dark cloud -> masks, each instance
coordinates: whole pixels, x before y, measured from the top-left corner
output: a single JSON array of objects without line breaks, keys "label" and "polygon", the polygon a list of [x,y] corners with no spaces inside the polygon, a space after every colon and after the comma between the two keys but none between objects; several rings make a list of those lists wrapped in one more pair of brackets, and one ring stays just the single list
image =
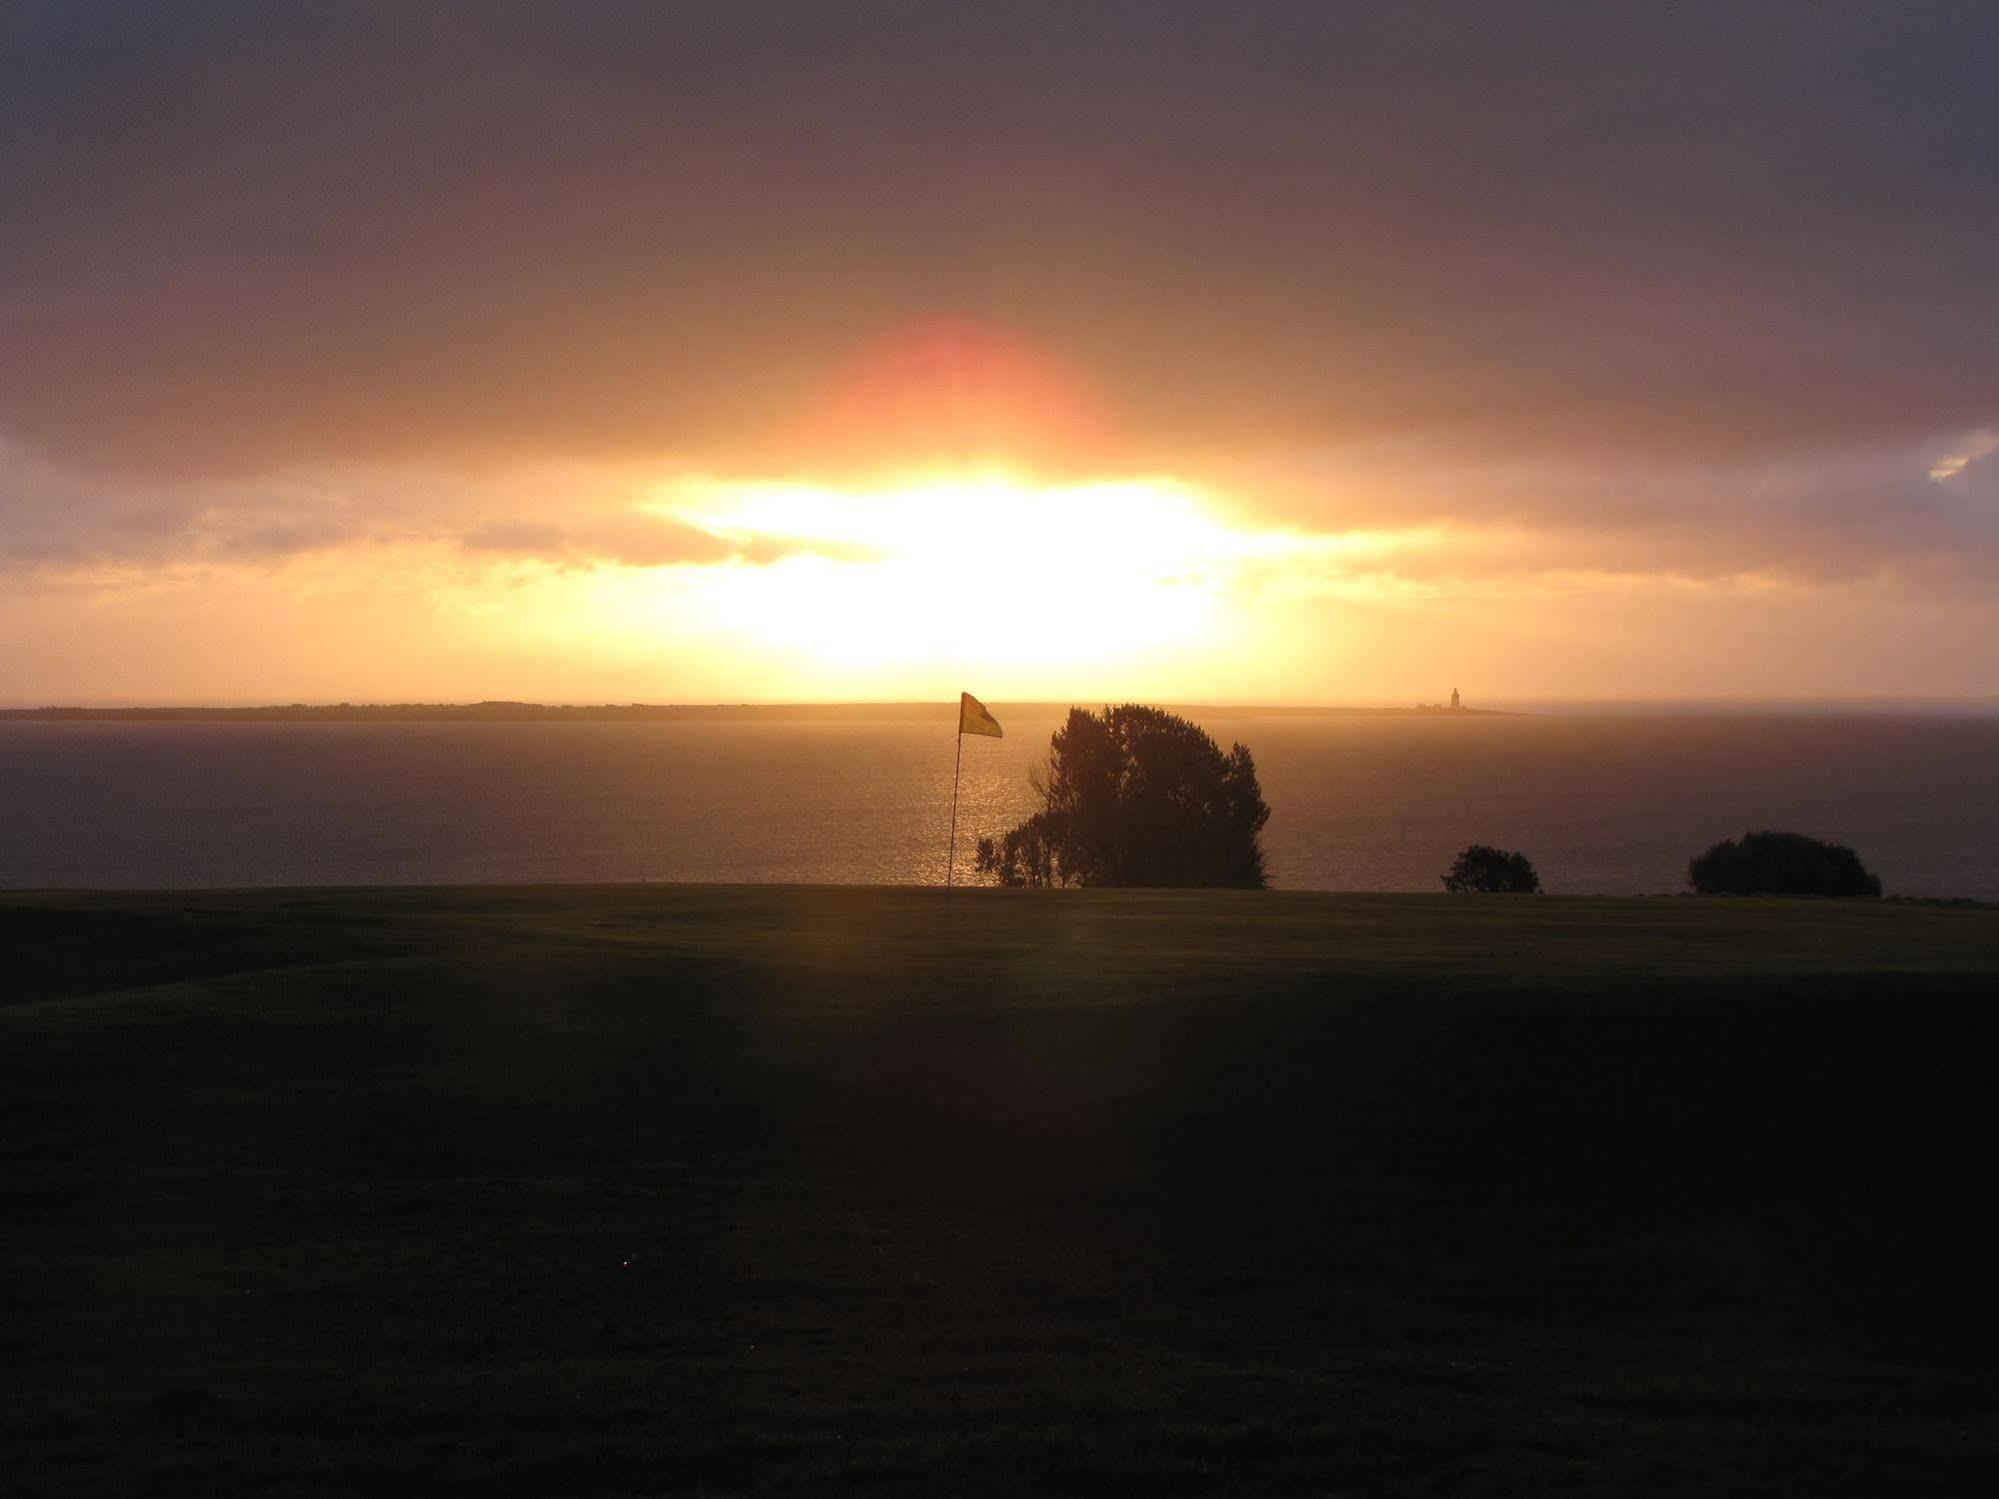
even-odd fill
[{"label": "dark cloud", "polygon": [[875,555],[867,550],[815,539],[769,536],[726,537],[634,504],[628,476],[580,471],[566,475],[484,480],[409,469],[324,473],[293,471],[246,480],[115,480],[75,472],[0,442],[0,574],[30,570],[154,568],[176,563],[271,564],[310,553],[403,545],[441,549],[486,562],[539,562],[565,567],[609,565],[642,568],[739,562],[762,566],[804,553],[857,562]]},{"label": "dark cloud", "polygon": [[[1927,486],[1917,455],[1999,418],[1999,298],[1988,263],[1999,236],[1999,15],[1979,4],[1689,6],[951,3],[165,5],[26,0],[0,25],[0,431],[71,469],[121,470],[131,484],[345,464],[656,458],[751,474],[853,461],[819,426],[841,372],[890,331],[943,312],[996,328],[1103,399],[1091,460],[1197,474],[1287,468],[1290,515],[1332,522],[1346,500],[1310,487],[1319,462],[1383,475],[1382,450],[1418,454],[1355,510],[1595,530],[1732,529],[1763,561],[1941,550],[1991,519]],[[553,529],[550,554],[678,558],[710,537]],[[236,526],[239,546],[279,548],[355,531],[354,516],[279,515]],[[38,543],[89,549],[87,505]],[[139,501],[102,523],[144,528]]]},{"label": "dark cloud", "polygon": [[763,566],[793,556],[809,554],[853,561],[872,555],[860,549],[786,537],[727,538],[661,515],[610,512],[582,525],[562,526],[529,521],[482,526],[464,535],[461,543],[468,551],[516,560],[532,560],[567,565],[608,564],[641,568],[740,562]]}]

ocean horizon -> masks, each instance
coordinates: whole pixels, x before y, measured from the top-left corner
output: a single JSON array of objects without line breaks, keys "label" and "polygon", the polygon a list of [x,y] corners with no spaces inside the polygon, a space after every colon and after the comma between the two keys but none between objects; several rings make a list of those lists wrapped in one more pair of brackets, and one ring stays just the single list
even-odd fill
[{"label": "ocean horizon", "polygon": [[[0,722],[0,780],[13,810],[0,829],[0,888],[146,888],[656,881],[940,885],[945,879],[954,744],[947,705],[904,705],[766,705],[734,713],[642,719],[173,720],[9,718]],[[1272,814],[1264,839],[1276,889],[1433,892],[1457,851],[1474,841],[1525,851],[1552,894],[1665,894],[1685,889],[1686,861],[1716,841],[1762,827],[1787,828],[1853,845],[1893,895],[1999,899],[1999,803],[1988,789],[1999,758],[1999,716],[1968,712],[1723,710],[1648,712],[1613,705],[1505,713],[1327,712],[1281,706],[1189,710],[1220,743],[1250,746]],[[1034,809],[1028,771],[1043,761],[1060,709],[994,701],[1008,737],[966,741],[960,790],[957,879],[971,880],[973,847]]]},{"label": "ocean horizon", "polygon": [[[445,720],[601,715],[724,716],[951,716],[957,704],[949,699],[609,701],[583,698],[547,700],[503,699],[456,700],[398,699],[327,702],[257,700],[142,702],[70,695],[57,699],[0,703],[0,721],[89,720],[314,719],[433,716]],[[1569,717],[1634,716],[1860,716],[1973,717],[1999,716],[1999,696],[1929,697],[1727,696],[1706,698],[1505,698],[1465,702],[1455,711],[1445,701],[1289,701],[1201,702],[1159,701],[1156,705],[1175,713],[1242,716],[1330,716],[1424,714],[1444,712]],[[1089,708],[1137,700],[1125,695],[1030,699],[988,698],[990,707],[1041,716],[1064,714],[1071,705]]]}]

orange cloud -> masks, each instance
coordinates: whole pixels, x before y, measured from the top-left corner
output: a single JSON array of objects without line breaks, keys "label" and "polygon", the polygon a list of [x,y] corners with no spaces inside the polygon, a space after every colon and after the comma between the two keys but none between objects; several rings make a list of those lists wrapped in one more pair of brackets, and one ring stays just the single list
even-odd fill
[{"label": "orange cloud", "polygon": [[939,314],[912,318],[870,339],[859,352],[835,365],[810,400],[787,451],[810,471],[841,473],[1015,467],[1041,473],[1066,472],[1111,460],[1114,426],[1103,393],[1074,365],[1013,331],[965,314]]}]

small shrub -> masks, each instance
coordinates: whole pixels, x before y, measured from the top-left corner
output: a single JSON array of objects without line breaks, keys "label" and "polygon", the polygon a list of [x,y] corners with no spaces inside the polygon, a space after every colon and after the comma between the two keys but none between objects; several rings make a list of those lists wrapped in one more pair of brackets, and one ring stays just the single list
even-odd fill
[{"label": "small shrub", "polygon": [[1461,852],[1451,870],[1441,877],[1448,893],[1531,894],[1541,893],[1540,879],[1530,862],[1523,853],[1474,844]]},{"label": "small shrub", "polygon": [[1877,898],[1882,894],[1881,880],[1866,869],[1852,848],[1789,832],[1764,831],[1745,834],[1741,840],[1724,840],[1689,862],[1689,883],[1699,894],[1766,894]]}]

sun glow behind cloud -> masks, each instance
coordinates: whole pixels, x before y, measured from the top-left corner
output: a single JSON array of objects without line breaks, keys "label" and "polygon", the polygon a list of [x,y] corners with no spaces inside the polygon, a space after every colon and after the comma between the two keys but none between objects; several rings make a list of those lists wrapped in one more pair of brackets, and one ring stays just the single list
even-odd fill
[{"label": "sun glow behind cloud", "polygon": [[[751,548],[767,537],[786,537],[805,549],[766,567],[709,568],[671,585],[691,589],[709,627],[797,659],[846,670],[903,668],[931,662],[1015,671],[1095,667],[1157,657],[1199,642],[1211,649],[1232,629],[1225,598],[1243,564],[1288,551],[1295,542],[1282,534],[1239,531],[1224,523],[1197,492],[1167,479],[1145,479],[1043,487],[1005,473],[985,473],[858,491],[799,484],[687,480],[663,488],[645,508]],[[615,613],[637,602],[623,580],[601,601]]]},{"label": "sun glow behind cloud", "polygon": [[[904,478],[703,476],[650,464],[555,466],[467,476],[439,470],[305,472],[253,485],[160,487],[137,500],[88,493],[20,458],[12,469],[30,524],[0,535],[0,565],[16,585],[0,602],[0,642],[36,639],[38,610],[65,609],[63,645],[12,681],[18,702],[532,697],[558,701],[810,701],[944,698],[970,680],[997,699],[1131,697],[1187,702],[1433,700],[1466,683],[1481,700],[1546,692],[1629,694],[1633,661],[1663,690],[1755,693],[1780,661],[1837,660],[1817,681],[1914,682],[1948,691],[1952,653],[1921,647],[1951,610],[1950,573],[1939,573],[1934,619],[1899,602],[1895,573],[1792,547],[1778,567],[1752,532],[1737,558],[1717,558],[1700,511],[1658,510],[1642,534],[1540,514],[1504,485],[1477,492],[1474,473],[1443,477],[1490,499],[1483,517],[1440,512],[1405,475],[1331,469],[1314,474],[1315,516],[1245,474],[1061,479],[1028,462],[903,469]],[[1977,430],[1887,463],[1887,478],[1918,485],[1941,519],[1979,518],[1987,490]],[[1940,453],[1966,461],[1943,479],[1925,478]],[[1722,639],[1736,643],[1731,676],[1715,665]],[[1832,588],[1842,611],[1829,627],[1822,605]],[[172,651],[134,650],[136,640],[174,642]],[[99,512],[130,524],[90,529]]]},{"label": "sun glow behind cloud", "polygon": [[1335,612],[1355,606],[1403,610],[1435,589],[1397,570],[1450,547],[1450,533],[1438,528],[1306,531],[1270,522],[1215,490],[1165,475],[1057,483],[996,466],[881,483],[575,474],[513,493],[464,542],[442,533],[284,563],[287,578],[313,567],[365,566],[367,577],[425,578],[434,619],[398,627],[477,649],[485,662],[514,664],[485,694],[687,701],[902,699],[932,697],[971,675],[1001,697],[1124,695],[1277,699],[1293,681],[1318,682],[1353,652]]}]

